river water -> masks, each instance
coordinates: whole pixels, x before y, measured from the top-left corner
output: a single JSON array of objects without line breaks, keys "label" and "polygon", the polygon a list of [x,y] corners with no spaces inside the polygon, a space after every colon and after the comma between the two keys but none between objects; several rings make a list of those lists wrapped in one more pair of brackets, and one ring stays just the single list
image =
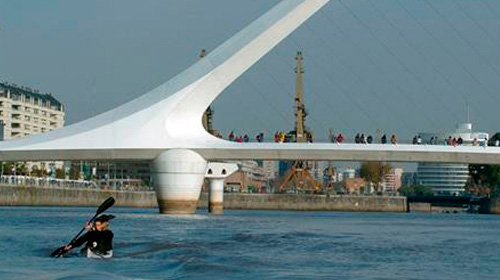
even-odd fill
[{"label": "river water", "polygon": [[113,221],[115,258],[108,260],[85,259],[76,253],[64,258],[49,258],[50,253],[77,233],[85,220],[91,217],[96,208],[0,207],[0,279],[367,279],[500,279],[500,216],[488,215],[405,213],[300,212],[286,211],[236,211],[226,210],[223,216],[212,216],[201,210],[196,215],[176,216],[158,215],[156,209],[111,208],[108,212],[117,216]]}]

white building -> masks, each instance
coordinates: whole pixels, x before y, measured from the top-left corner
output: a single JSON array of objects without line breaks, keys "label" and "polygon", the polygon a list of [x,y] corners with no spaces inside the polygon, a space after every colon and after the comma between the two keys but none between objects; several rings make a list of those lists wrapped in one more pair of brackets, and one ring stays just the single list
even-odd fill
[{"label": "white building", "polygon": [[342,182],[343,180],[343,174],[342,172],[338,172],[336,169],[335,172],[334,176],[335,176],[334,182]]},{"label": "white building", "polygon": [[[0,129],[0,140],[16,139],[64,127],[65,117],[64,106],[50,94],[41,94],[36,90],[4,82],[0,82],[0,121],[4,124]],[[55,168],[61,168],[64,162],[39,162],[41,163],[26,162],[27,166],[30,170],[35,166],[44,169],[48,172],[55,172]]]},{"label": "white building", "polygon": [[240,161],[227,161],[227,163],[233,163],[238,164],[239,170],[229,176],[225,181],[226,185],[226,190],[230,192],[250,192],[249,187],[251,186],[259,190],[260,190],[266,185],[267,181],[265,178],[265,173],[263,168],[259,165],[257,161],[249,160],[244,160]]},{"label": "white building", "polygon": [[356,170],[352,168],[347,168],[342,171],[343,177],[342,175],[343,179],[343,180],[348,179],[352,179],[356,177]]},{"label": "white building", "polygon": [[389,171],[389,172],[385,177],[383,182],[382,183],[382,191],[385,193],[390,193],[394,194],[400,188],[402,184],[402,180],[403,170],[402,168],[394,168]]},{"label": "white building", "polygon": [[264,175],[265,175],[264,170],[260,167],[256,161],[249,160],[245,160],[243,161],[235,161],[231,163],[237,163],[240,167],[239,171],[240,171],[246,174],[247,178],[251,180],[251,181],[260,182],[265,182]]},{"label": "white building", "polygon": [[329,165],[329,162],[327,161],[311,161],[310,164],[310,173],[313,178],[317,181],[322,182],[323,180],[325,169],[327,169]]},{"label": "white building", "polygon": [[279,169],[279,161],[263,161],[262,163],[262,167],[264,172],[264,176],[266,180],[274,180],[278,177]]},{"label": "white building", "polygon": [[[469,176],[468,164],[447,164],[425,163],[419,163],[417,171],[417,184],[425,186],[431,187],[435,195],[461,195],[465,190],[465,186]],[[488,133],[478,132],[473,132],[471,123],[458,124],[456,131],[449,133],[420,133],[424,143],[430,143],[432,138],[437,145],[444,145],[446,140],[450,137],[457,139],[461,138],[463,142],[462,145],[486,145],[487,140],[489,137]],[[438,138],[438,142],[434,140]]]},{"label": "white building", "polygon": [[452,164],[419,163],[417,171],[417,184],[420,185],[431,187],[435,195],[461,195],[465,190],[465,185],[469,176],[468,164],[459,164],[461,165]]},{"label": "white building", "polygon": [[13,139],[25,137],[31,135],[50,131],[64,126],[65,116],[64,108],[62,104],[50,94],[40,94],[38,91],[8,83],[0,82],[0,119],[4,124],[4,139]]}]

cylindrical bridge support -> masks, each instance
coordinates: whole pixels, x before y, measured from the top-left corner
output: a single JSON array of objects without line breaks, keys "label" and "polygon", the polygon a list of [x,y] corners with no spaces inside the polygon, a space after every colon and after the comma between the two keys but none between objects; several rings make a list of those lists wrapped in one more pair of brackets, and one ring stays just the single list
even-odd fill
[{"label": "cylindrical bridge support", "polygon": [[223,214],[223,205],[224,187],[224,183],[225,179],[233,173],[238,170],[238,165],[233,163],[209,162],[206,173],[206,177],[209,181],[209,202],[208,209],[210,213],[215,214]]},{"label": "cylindrical bridge support", "polygon": [[223,214],[223,202],[224,182],[225,178],[210,178],[209,181],[209,212],[213,214]]},{"label": "cylindrical bridge support", "polygon": [[172,149],[161,153],[153,162],[152,172],[160,213],[165,214],[191,214],[195,212],[206,170],[207,164],[206,160],[194,151],[185,149]]}]

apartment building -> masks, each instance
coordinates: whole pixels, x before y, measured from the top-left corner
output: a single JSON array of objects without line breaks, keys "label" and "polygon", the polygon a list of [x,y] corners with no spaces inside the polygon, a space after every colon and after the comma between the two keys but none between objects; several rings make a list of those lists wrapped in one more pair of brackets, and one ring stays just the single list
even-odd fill
[{"label": "apartment building", "polygon": [[25,87],[5,82],[0,82],[0,119],[4,125],[3,136],[5,140],[10,139],[17,139],[31,135],[50,131],[64,126],[65,116],[64,106],[55,98],[50,93],[42,94],[35,90]]}]

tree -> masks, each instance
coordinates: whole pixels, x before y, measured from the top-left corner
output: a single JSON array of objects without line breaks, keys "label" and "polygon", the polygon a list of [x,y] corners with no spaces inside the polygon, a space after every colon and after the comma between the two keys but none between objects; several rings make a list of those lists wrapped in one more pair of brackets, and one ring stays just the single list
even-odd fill
[{"label": "tree", "polygon": [[31,176],[36,177],[43,177],[43,172],[42,170],[37,167],[39,166],[34,165],[32,168],[31,172]]},{"label": "tree", "polygon": [[255,193],[257,192],[257,188],[253,185],[248,185],[247,188],[247,193]]},{"label": "tree", "polygon": [[27,175],[28,173],[28,169],[26,165],[22,162],[4,162],[3,165],[4,174],[11,175]]},{"label": "tree", "polygon": [[74,166],[73,165],[69,171],[69,178],[72,180],[79,180],[80,178],[80,172],[78,168],[79,167]]},{"label": "tree", "polygon": [[41,169],[40,166],[34,165],[31,170],[30,174],[34,177],[46,177],[48,174],[46,170],[42,167]]},{"label": "tree", "polygon": [[368,182],[372,182],[374,185],[376,193],[381,193],[380,186],[381,183],[392,168],[391,166],[382,162],[366,162],[361,165],[360,175]]},{"label": "tree", "polygon": [[471,177],[470,182],[470,187],[474,188],[475,187],[486,187],[490,189],[490,194],[494,197],[498,197],[500,193],[500,165],[469,165],[469,172]]},{"label": "tree", "polygon": [[13,175],[15,172],[15,163],[13,162],[4,162],[3,165],[3,175]]},{"label": "tree", "polygon": [[401,194],[407,197],[412,196],[425,196],[423,197],[433,196],[433,192],[431,188],[427,186],[417,185],[408,185],[401,187],[399,190],[400,194]]},{"label": "tree", "polygon": [[17,174],[20,175],[26,175],[24,176],[28,175],[29,171],[28,173],[28,167],[23,163],[19,162],[17,163],[16,164]]},{"label": "tree", "polygon": [[55,171],[55,177],[58,179],[65,179],[65,173],[64,169],[61,168],[57,168]]},{"label": "tree", "polygon": [[488,146],[495,146],[495,142],[498,140],[500,140],[500,132],[498,132],[492,136],[488,141]]}]

